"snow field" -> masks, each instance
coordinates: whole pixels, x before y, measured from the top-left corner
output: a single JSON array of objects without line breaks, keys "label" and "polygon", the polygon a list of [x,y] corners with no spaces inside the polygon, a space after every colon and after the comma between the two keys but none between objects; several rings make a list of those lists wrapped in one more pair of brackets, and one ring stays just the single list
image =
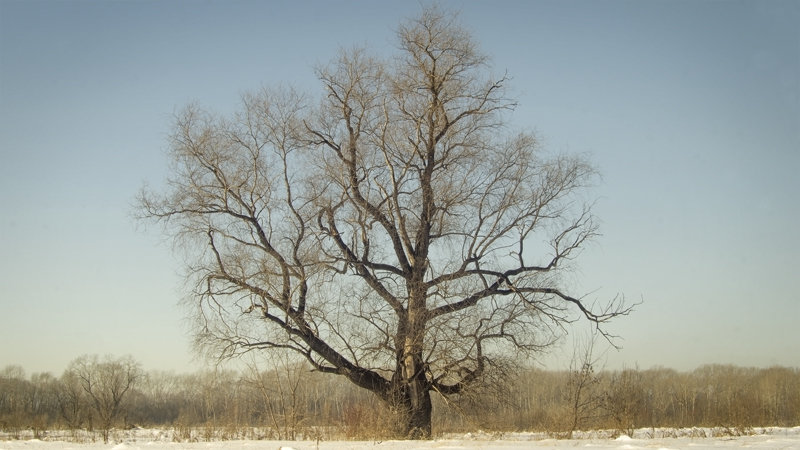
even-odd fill
[{"label": "snow field", "polygon": [[288,441],[242,440],[199,442],[169,442],[165,440],[170,435],[168,430],[138,430],[134,433],[127,433],[127,439],[121,442],[105,444],[100,442],[75,443],[62,440],[51,440],[29,439],[7,440],[7,436],[0,437],[0,450],[53,450],[57,449],[74,450],[106,449],[117,450],[204,450],[214,449],[231,450],[241,448],[251,450],[361,450],[369,449],[384,450],[454,450],[458,449],[503,450],[516,450],[536,448],[561,449],[690,449],[694,450],[738,448],[787,449],[800,449],[800,427],[755,429],[753,434],[741,436],[723,435],[712,436],[720,430],[700,428],[682,430],[668,429],[641,429],[634,432],[634,437],[624,436],[610,438],[603,432],[576,433],[577,438],[566,440],[553,439],[542,433],[515,433],[489,434],[480,432],[455,435],[428,441]]}]

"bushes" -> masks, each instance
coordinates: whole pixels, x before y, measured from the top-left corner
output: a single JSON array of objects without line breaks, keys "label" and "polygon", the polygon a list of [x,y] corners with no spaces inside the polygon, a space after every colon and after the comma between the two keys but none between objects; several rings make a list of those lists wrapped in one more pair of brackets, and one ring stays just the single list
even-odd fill
[{"label": "bushes", "polygon": [[[586,399],[600,399],[599,414],[587,416],[583,421],[583,428],[598,429],[615,429],[622,433],[629,433],[631,429],[646,427],[706,427],[739,428],[769,426],[795,426],[800,424],[800,370],[780,367],[763,369],[713,365],[702,367],[692,372],[682,373],[670,369],[658,368],[647,370],[630,369],[597,373],[596,382],[590,385],[584,395]],[[570,373],[564,372],[530,371],[529,381],[519,387],[521,391],[518,398],[525,398],[524,404],[519,405],[517,415],[527,414],[535,419],[530,424],[530,429],[546,431],[562,431],[567,425],[563,423],[554,423],[548,419],[564,416],[563,409],[568,408]]]},{"label": "bushes", "polygon": [[[565,438],[575,429],[611,429],[623,434],[642,427],[712,427],[733,432],[758,426],[800,426],[800,369],[777,367],[761,369],[709,364],[689,373],[662,368],[596,372],[580,367],[572,371],[525,370],[506,380],[492,392],[481,392],[445,400],[434,395],[434,427],[436,432],[465,432],[479,429],[501,431],[548,431]],[[233,371],[211,371],[188,375],[153,372],[142,378],[126,397],[125,411],[110,425],[122,429],[127,423],[150,427],[173,427],[189,439],[217,436],[222,429],[230,436],[241,435],[245,428],[260,427],[262,431],[248,436],[290,439],[339,438],[378,439],[391,433],[391,417],[374,397],[355,388],[345,380],[313,372],[303,364],[288,362],[241,374]],[[12,366],[0,371],[0,428],[11,436],[24,430],[91,428],[95,413],[67,374],[58,379],[46,373],[26,377],[22,368]]]}]

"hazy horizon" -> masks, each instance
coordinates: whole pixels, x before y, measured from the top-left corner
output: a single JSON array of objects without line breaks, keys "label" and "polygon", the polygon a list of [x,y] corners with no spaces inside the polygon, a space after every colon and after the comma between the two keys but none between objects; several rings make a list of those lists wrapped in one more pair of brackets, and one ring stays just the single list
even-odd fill
[{"label": "hazy horizon", "polygon": [[[602,302],[622,293],[631,303],[643,301],[629,317],[619,318],[608,327],[623,348],[607,354],[606,368],[661,366],[683,371],[709,364],[800,367],[800,294],[798,289],[800,200],[800,1],[665,2],[507,1],[488,3],[441,1],[443,8],[460,11],[460,20],[491,59],[493,72],[511,76],[510,95],[520,102],[510,121],[514,127],[534,131],[549,151],[586,155],[597,165],[603,180],[587,193],[595,199],[601,235],[581,253],[569,280],[575,291]],[[147,226],[132,219],[134,197],[145,182],[158,187],[167,174],[167,139],[173,112],[192,101],[221,114],[235,110],[242,93],[267,85],[291,85],[315,99],[322,92],[313,68],[332,60],[340,47],[362,46],[383,55],[394,52],[394,28],[422,10],[418,2],[202,2],[0,1],[0,253],[0,368],[18,364],[28,372],[61,373],[70,361],[83,354],[131,355],[148,370],[197,370],[180,301],[185,297],[179,260],[157,226]],[[553,370],[567,368],[573,347],[568,343],[540,363]]]}]

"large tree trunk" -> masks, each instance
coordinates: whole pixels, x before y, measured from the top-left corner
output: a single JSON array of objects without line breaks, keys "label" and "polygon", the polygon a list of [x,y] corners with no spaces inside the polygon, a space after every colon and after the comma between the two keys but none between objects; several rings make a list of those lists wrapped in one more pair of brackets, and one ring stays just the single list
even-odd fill
[{"label": "large tree trunk", "polygon": [[432,407],[430,395],[430,391],[426,389],[417,391],[411,394],[408,419],[403,425],[404,436],[410,439],[430,439],[432,432],[432,427],[431,423],[432,413]]},{"label": "large tree trunk", "polygon": [[402,362],[401,377],[396,377],[394,389],[389,400],[390,408],[395,412],[397,420],[395,432],[401,437],[409,439],[429,439],[432,432],[431,420],[432,416],[432,406],[430,392],[430,384],[426,377],[420,357],[410,356]]},{"label": "large tree trunk", "polygon": [[406,408],[408,412],[408,416],[404,431],[405,436],[410,439],[426,439],[430,437],[432,432],[431,423],[432,408],[429,385],[421,360],[422,359],[412,358],[411,367],[407,365],[405,369],[409,372],[413,371],[407,379],[407,403]]},{"label": "large tree trunk", "polygon": [[425,294],[418,289],[421,283],[411,283],[408,308],[400,317],[396,341],[397,349],[397,365],[387,401],[397,417],[397,434],[408,439],[428,439],[432,431],[431,425],[432,407],[430,394],[431,384],[427,377],[427,372],[423,356],[424,340],[427,318],[427,311],[425,307]]}]

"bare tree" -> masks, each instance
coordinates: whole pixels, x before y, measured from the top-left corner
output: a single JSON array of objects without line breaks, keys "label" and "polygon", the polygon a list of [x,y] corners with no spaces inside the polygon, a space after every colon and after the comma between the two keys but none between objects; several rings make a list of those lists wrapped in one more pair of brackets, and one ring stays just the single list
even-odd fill
[{"label": "bare tree", "polygon": [[110,429],[123,411],[123,401],[129,392],[143,375],[140,365],[130,357],[116,359],[109,357],[101,360],[96,356],[83,356],[73,361],[67,369],[63,379],[77,380],[87,396],[94,413],[99,421],[104,441],[108,443]]},{"label": "bare tree", "polygon": [[81,424],[88,419],[88,414],[86,400],[86,395],[76,371],[66,370],[62,375],[60,379],[60,389],[58,395],[58,399],[59,413],[65,424],[69,430],[74,431],[80,428]]},{"label": "bare tree", "polygon": [[618,434],[632,437],[635,429],[648,424],[646,402],[646,390],[644,386],[642,373],[637,369],[625,369],[611,374],[604,401],[603,407],[615,425]]},{"label": "bare tree", "polygon": [[600,379],[597,373],[597,365],[604,354],[597,355],[595,347],[598,342],[598,333],[592,333],[583,340],[579,340],[574,343],[573,354],[567,379],[568,421],[569,430],[563,435],[567,439],[572,439],[573,433],[586,423],[588,419],[595,417],[602,406],[604,399],[597,389]]},{"label": "bare tree", "polygon": [[14,432],[25,427],[24,418],[25,405],[28,394],[29,388],[24,369],[20,366],[16,365],[7,365],[0,372],[0,427],[4,430],[13,430]]},{"label": "bare tree", "polygon": [[240,114],[221,119],[193,105],[177,116],[171,141],[173,172],[164,194],[144,190],[140,198],[141,216],[165,222],[168,231],[186,246],[198,320],[198,342],[218,356],[233,356],[252,349],[289,349],[303,355],[317,371],[341,375],[378,396],[398,415],[400,435],[423,438],[431,434],[431,392],[455,396],[490,372],[523,354],[538,351],[563,331],[562,324],[583,316],[601,328],[608,320],[631,311],[615,298],[599,308],[566,291],[558,274],[597,231],[589,205],[581,200],[581,192],[593,179],[596,171],[580,157],[546,155],[530,133],[510,133],[504,118],[516,104],[505,96],[506,76],[491,77],[486,56],[479,52],[470,35],[447,15],[434,8],[398,28],[399,54],[386,61],[359,49],[342,52],[331,64],[317,71],[326,93],[318,106],[295,92],[265,90],[244,96]]},{"label": "bare tree", "polygon": [[260,369],[257,359],[253,357],[248,366],[248,372],[245,376],[246,383],[252,386],[260,396],[263,412],[263,416],[274,431],[278,439],[295,439],[302,425],[306,404],[306,397],[303,387],[304,374],[308,373],[307,364],[295,361],[288,352],[274,352],[268,360],[272,368],[267,371]]}]

